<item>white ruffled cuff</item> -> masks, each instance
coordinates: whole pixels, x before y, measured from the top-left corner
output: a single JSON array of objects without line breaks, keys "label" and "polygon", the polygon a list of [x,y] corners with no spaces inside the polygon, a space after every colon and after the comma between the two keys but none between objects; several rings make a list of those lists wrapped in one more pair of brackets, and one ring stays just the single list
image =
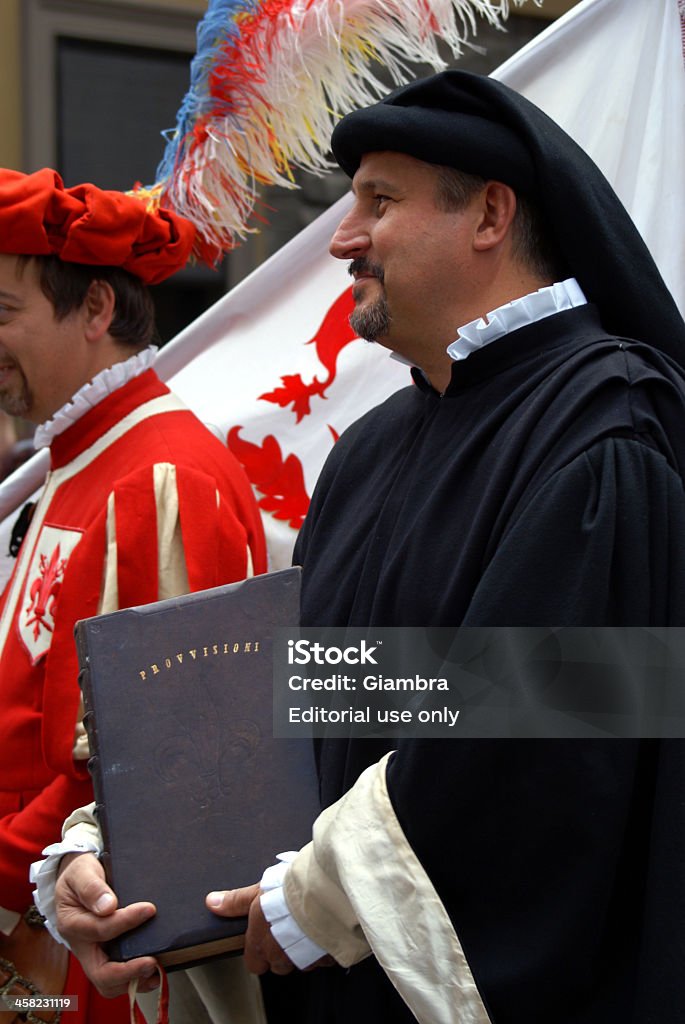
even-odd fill
[{"label": "white ruffled cuff", "polygon": [[297,855],[297,851],[288,851],[277,855],[278,863],[266,869],[260,883],[261,892],[260,901],[262,910],[271,927],[272,934],[292,962],[301,970],[311,965],[328,952],[311,940],[301,928],[290,912],[283,893],[283,881],[291,863]]},{"label": "white ruffled cuff", "polygon": [[55,895],[58,867],[62,857],[69,853],[93,853],[98,856],[103,847],[91,838],[74,838],[65,839],[47,847],[42,851],[46,859],[34,862],[30,870],[30,880],[36,887],[33,895],[35,905],[45,919],[45,926],[55,940],[70,948],[58,931],[56,921]]}]

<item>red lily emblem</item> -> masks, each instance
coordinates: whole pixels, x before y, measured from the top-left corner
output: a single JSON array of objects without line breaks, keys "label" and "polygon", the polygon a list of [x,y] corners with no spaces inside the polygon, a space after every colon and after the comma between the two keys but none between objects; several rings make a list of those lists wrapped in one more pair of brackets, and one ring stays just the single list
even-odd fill
[{"label": "red lily emblem", "polygon": [[37,641],[42,627],[51,632],[54,619],[54,610],[61,586],[61,582],[68,559],[61,558],[59,542],[49,559],[41,553],[39,564],[39,575],[32,583],[30,587],[30,603],[26,610],[28,617],[26,621],[26,626],[33,626],[33,636]]}]

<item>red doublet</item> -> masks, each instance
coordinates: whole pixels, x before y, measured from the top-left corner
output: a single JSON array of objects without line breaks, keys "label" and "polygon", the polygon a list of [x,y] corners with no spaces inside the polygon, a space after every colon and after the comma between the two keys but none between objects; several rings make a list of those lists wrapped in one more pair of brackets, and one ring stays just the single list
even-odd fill
[{"label": "red doublet", "polygon": [[51,443],[51,470],[11,578],[0,601],[0,906],[23,913],[31,902],[28,868],[46,845],[59,839],[62,822],[72,809],[92,799],[85,761],[74,761],[73,752],[79,697],[73,627],[76,620],[99,613],[106,592],[106,610],[151,602],[185,589],[198,590],[244,578],[251,571],[265,571],[265,551],[260,519],[248,483],[234,457],[149,370],[106,397]]}]

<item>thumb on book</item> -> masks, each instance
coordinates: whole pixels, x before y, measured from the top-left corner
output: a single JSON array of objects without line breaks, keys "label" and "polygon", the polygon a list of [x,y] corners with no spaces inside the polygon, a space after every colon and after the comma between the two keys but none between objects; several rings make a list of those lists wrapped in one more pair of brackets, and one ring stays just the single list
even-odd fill
[{"label": "thumb on book", "polygon": [[229,917],[246,916],[252,903],[259,893],[259,883],[250,886],[231,890],[210,892],[206,898],[206,906],[215,913],[221,916]]},{"label": "thumb on book", "polygon": [[115,896],[109,889],[101,893],[95,900],[93,904],[93,909],[95,913],[105,915],[110,913],[117,907],[117,901]]}]

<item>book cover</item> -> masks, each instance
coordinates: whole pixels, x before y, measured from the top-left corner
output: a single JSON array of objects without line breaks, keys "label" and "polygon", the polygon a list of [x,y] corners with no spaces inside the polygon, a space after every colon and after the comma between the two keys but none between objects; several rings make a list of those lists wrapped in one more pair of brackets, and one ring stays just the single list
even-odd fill
[{"label": "book cover", "polygon": [[241,948],[246,919],[219,919],[203,905],[208,891],[251,885],[282,850],[296,849],[308,842],[319,807],[312,743],[307,740],[273,739],[272,708],[272,640],[274,628],[298,624],[300,569],[288,569],[202,592],[82,620],[75,627],[92,758],[89,762],[105,847],[103,859],[108,879],[122,906],[141,899],[157,904],[157,916],[112,943],[109,956],[121,960],[151,954],[169,968]]}]

